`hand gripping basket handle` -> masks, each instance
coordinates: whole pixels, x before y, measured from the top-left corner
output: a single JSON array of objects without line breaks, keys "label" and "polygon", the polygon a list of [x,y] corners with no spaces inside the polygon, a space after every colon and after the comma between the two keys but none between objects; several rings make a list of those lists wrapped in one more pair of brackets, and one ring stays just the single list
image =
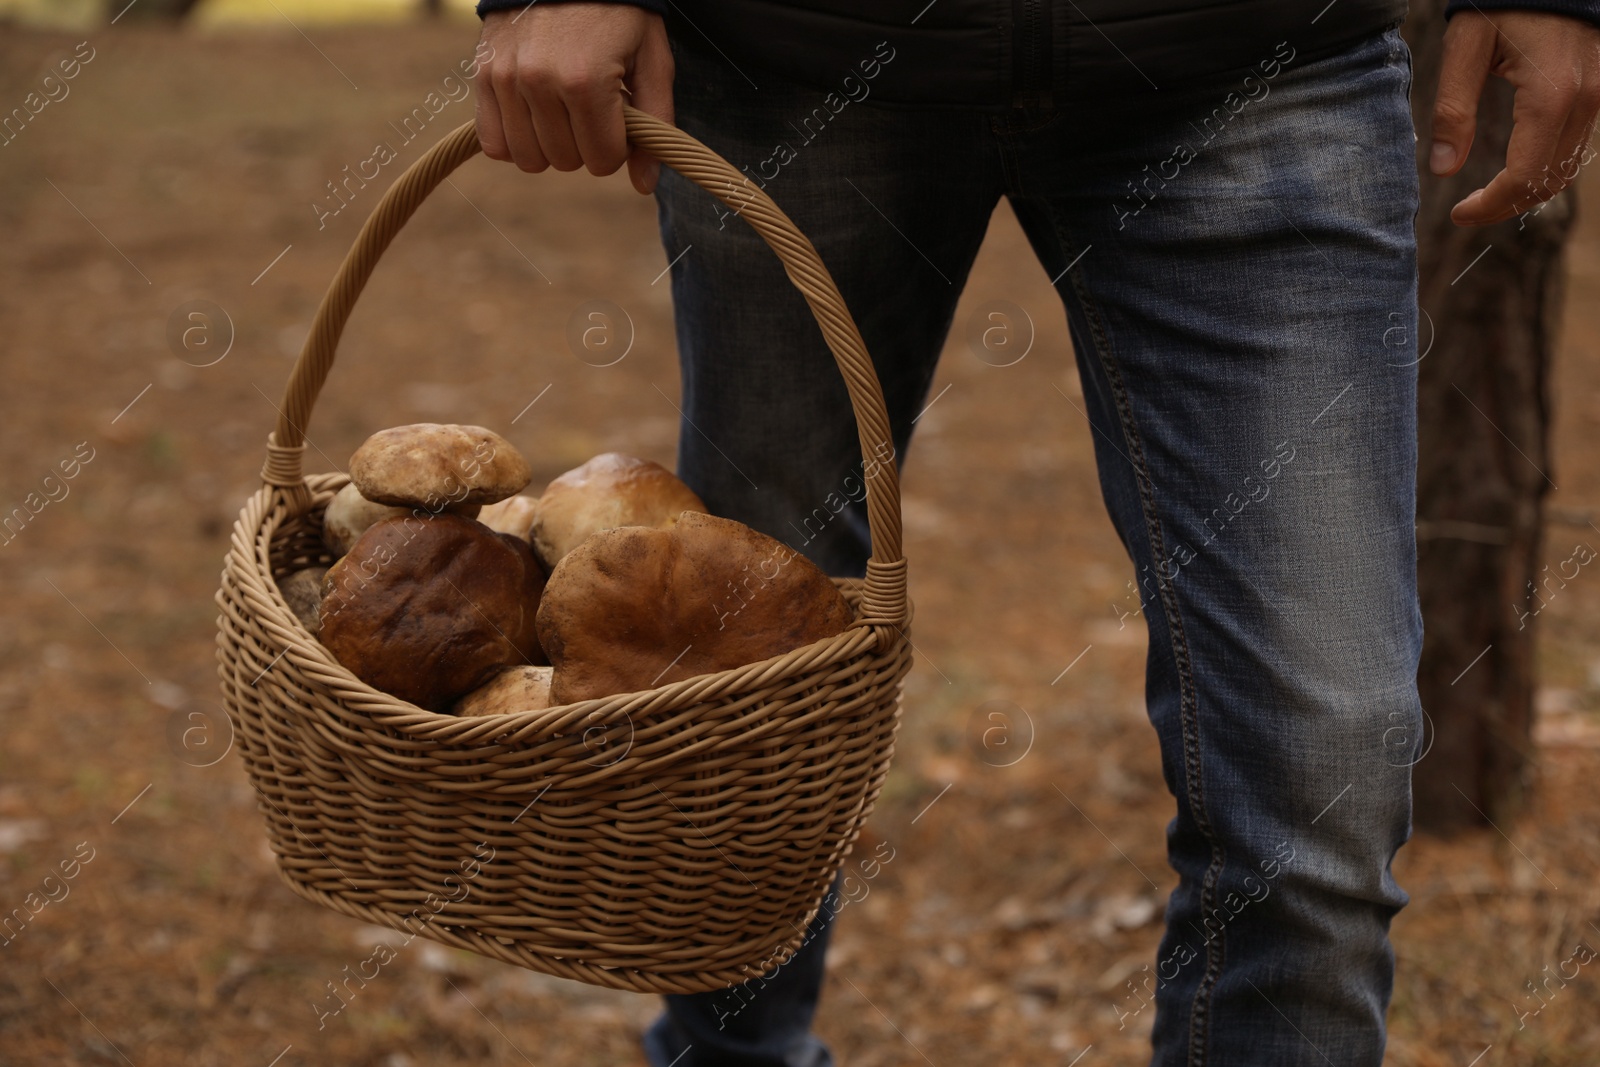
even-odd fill
[{"label": "hand gripping basket handle", "polygon": [[[864,463],[872,466],[872,476],[864,478],[872,547],[857,625],[903,625],[907,612],[898,475],[895,463],[873,460],[892,451],[892,436],[882,390],[864,342],[836,286],[810,241],[769,197],[719,155],[687,133],[635,108],[624,106],[627,139],[718,198],[753,227],[779,256],[789,277],[807,301],[844,378],[855,415]],[[269,436],[263,482],[281,491],[291,514],[303,513],[311,504],[303,475],[304,429],[332,365],[337,344],[356,301],[385,250],[419,205],[450,173],[482,149],[470,120],[437,143],[393,182],[364,225],[320,303],[313,325],[288,382],[275,431]]]}]

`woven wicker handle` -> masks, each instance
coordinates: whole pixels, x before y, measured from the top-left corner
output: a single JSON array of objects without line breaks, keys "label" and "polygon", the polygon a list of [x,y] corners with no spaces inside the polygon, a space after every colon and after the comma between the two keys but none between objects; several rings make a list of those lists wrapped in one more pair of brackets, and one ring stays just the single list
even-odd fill
[{"label": "woven wicker handle", "polygon": [[[872,546],[860,622],[901,625],[908,617],[897,465],[874,461],[892,450],[890,426],[881,387],[865,345],[840,293],[812,244],[770,198],[715,152],[682,130],[626,105],[624,112],[628,140],[717,197],[767,241],[810,306],[848,387],[864,461],[875,473],[864,481]],[[263,481],[283,491],[292,513],[304,512],[311,500],[303,478],[304,429],[334,360],[336,346],[355,303],[386,248],[424,199],[454,170],[481,150],[473,122],[467,122],[436,144],[394,181],[362,228],[320,304],[310,332],[287,385],[275,432],[269,437]]]}]

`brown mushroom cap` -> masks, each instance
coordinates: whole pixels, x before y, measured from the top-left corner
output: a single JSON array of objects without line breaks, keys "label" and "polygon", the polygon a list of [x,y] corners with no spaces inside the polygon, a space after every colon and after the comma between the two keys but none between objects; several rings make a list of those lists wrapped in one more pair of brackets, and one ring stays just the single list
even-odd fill
[{"label": "brown mushroom cap", "polygon": [[[415,514],[419,517],[427,517],[430,513],[424,509],[415,507],[397,507],[373,502],[363,497],[353,482],[340,489],[326,507],[323,517],[323,542],[335,556],[343,556],[366,529],[381,519],[403,517]],[[474,503],[448,506],[442,510],[472,518],[480,512],[480,506]]]},{"label": "brown mushroom cap", "polygon": [[551,698],[557,705],[657,686],[766,659],[843,631],[853,620],[853,612],[831,579],[787,545],[732,520],[686,511],[672,528],[622,527],[595,534],[567,555],[551,574],[538,614],[538,636],[554,667]]},{"label": "brown mushroom cap", "polygon": [[535,549],[549,569],[587,538],[603,530],[625,526],[670,527],[684,511],[704,513],[707,509],[699,496],[661,464],[617,453],[608,453],[597,456],[551,481],[538,501],[530,535]]},{"label": "brown mushroom cap", "polygon": [[441,711],[506,667],[542,661],[532,624],[544,581],[528,547],[513,536],[497,534],[471,519],[444,513],[433,518],[390,518],[372,525],[324,578],[320,639],[338,661],[371,686],[428,709]]},{"label": "brown mushroom cap", "polygon": [[506,439],[484,427],[422,423],[385,429],[369,437],[351,457],[349,474],[361,495],[373,502],[395,506],[422,507],[431,512],[441,512],[451,505],[490,504],[519,493],[531,481],[531,471],[525,459]]},{"label": "brown mushroom cap", "polygon": [[552,668],[545,666],[524,666],[507,669],[482,686],[457,701],[453,709],[458,716],[478,716],[508,714],[552,707],[550,692]]},{"label": "brown mushroom cap", "polygon": [[546,585],[546,575],[540,562],[527,541],[513,534],[496,531],[490,531],[512,550],[520,565],[521,582],[518,594],[524,607],[519,626],[515,629],[507,629],[505,633],[520,654],[520,663],[526,665],[548,665],[548,659],[538,641],[536,621],[537,610]]}]

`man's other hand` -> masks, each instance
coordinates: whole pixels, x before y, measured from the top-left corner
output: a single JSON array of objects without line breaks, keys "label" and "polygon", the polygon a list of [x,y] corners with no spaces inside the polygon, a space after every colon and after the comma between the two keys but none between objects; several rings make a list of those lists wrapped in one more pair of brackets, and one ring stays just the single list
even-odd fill
[{"label": "man's other hand", "polygon": [[660,164],[627,143],[622,113],[625,93],[635,107],[671,123],[673,63],[662,18],[631,4],[570,2],[490,13],[484,18],[479,55],[488,54],[476,77],[476,125],[484,153],[495,160],[514,161],[523,171],[538,172],[550,167],[567,172],[584,165],[593,175],[611,175],[626,162],[633,186],[646,195],[655,189]]},{"label": "man's other hand", "polygon": [[1496,11],[1492,17],[1477,10],[1454,15],[1446,29],[1440,79],[1434,112],[1430,169],[1440,177],[1456,173],[1464,163],[1473,141],[1480,95],[1488,73],[1506,79],[1514,87],[1513,122],[1504,168],[1483,188],[1474,191],[1453,208],[1451,217],[1459,226],[1484,225],[1506,220],[1555,195],[1571,183],[1593,155],[1589,145],[1600,104],[1600,28],[1579,20],[1544,12]]}]

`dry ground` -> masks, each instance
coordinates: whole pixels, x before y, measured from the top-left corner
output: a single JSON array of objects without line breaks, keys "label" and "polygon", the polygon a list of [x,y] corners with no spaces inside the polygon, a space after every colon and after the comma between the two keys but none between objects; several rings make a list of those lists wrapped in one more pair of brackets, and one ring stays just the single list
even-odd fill
[{"label": "dry ground", "polygon": [[[241,766],[234,757],[199,768],[168,740],[172,717],[216,710],[212,593],[234,512],[254,484],[275,402],[315,304],[376,191],[318,230],[309,204],[471,51],[471,26],[326,30],[305,38],[94,31],[95,59],[0,157],[1,505],[19,504],[82,441],[94,452],[69,489],[0,552],[0,907],[10,910],[85,842],[71,891],[0,949],[0,1064],[262,1065],[348,1064],[637,1064],[636,1033],[656,1009],[650,998],[587,989],[418,941],[320,1032],[311,1002],[382,933],[303,903],[276,880]],[[840,922],[820,1028],[848,1066],[1068,1062],[1092,1044],[1083,1065],[1141,1064],[1150,1011],[1118,1024],[1127,978],[1154,956],[1166,875],[1162,833],[1171,808],[1139,697],[1143,636],[1115,622],[1128,568],[1099,503],[1086,425],[1055,388],[1076,390],[1058,305],[1003,208],[970,285],[910,469],[905,504],[919,647],[900,757],[871,829],[896,855]],[[356,317],[311,431],[326,470],[376,427],[423,418],[480,422],[508,433],[546,478],[605,448],[671,461],[675,427],[671,314],[651,204],[617,180],[551,175],[533,183],[479,160],[428,205],[393,249]],[[1600,580],[1575,580],[1543,613],[1542,782],[1534,808],[1512,826],[1406,848],[1397,867],[1415,902],[1399,919],[1391,1063],[1427,1067],[1478,1064],[1591,1064],[1600,1059],[1599,968],[1587,968],[1519,1032],[1524,982],[1566,959],[1579,938],[1600,946],[1596,816],[1600,811]],[[1596,340],[1600,229],[1587,221],[1572,254],[1572,290],[1558,373],[1557,505],[1575,512],[1600,508],[1600,368]],[[977,361],[962,341],[972,308],[1000,297],[1028,307],[1040,333],[1033,355],[1004,370]],[[574,360],[563,341],[570,310],[599,296],[627,307],[639,334],[628,359],[604,371]],[[237,336],[222,362],[197,368],[175,358],[166,338],[172,309],[198,298],[225,308]],[[1032,719],[1032,752],[1006,770],[975,760],[966,739],[976,708],[1011,700]],[[0,109],[10,109],[78,39],[0,29]],[[1552,562],[1595,532],[1557,526]],[[462,102],[445,109],[425,141],[469,116]]]}]

